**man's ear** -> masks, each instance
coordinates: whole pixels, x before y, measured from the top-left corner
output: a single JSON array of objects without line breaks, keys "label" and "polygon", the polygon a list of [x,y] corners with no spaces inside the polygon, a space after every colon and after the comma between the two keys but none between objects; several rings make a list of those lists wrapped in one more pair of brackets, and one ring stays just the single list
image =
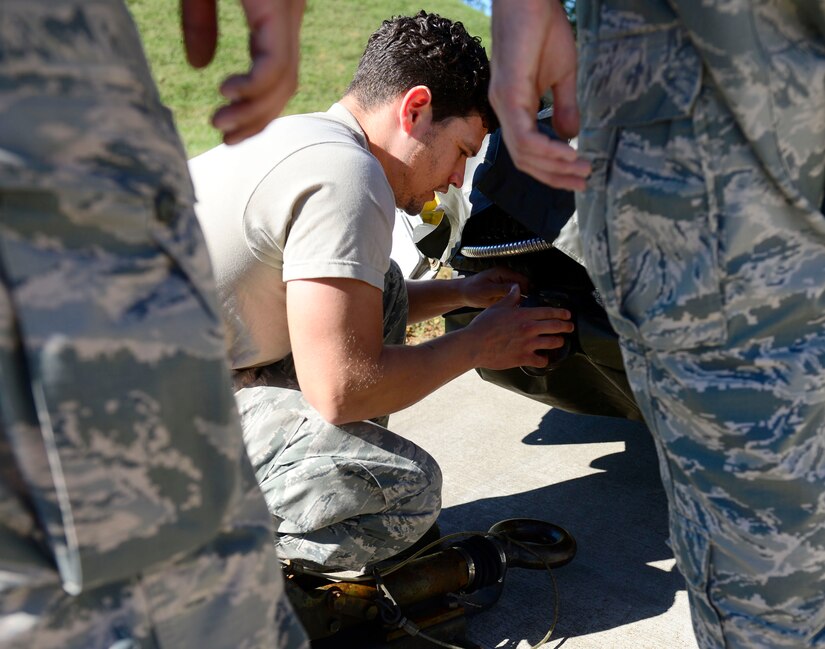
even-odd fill
[{"label": "man's ear", "polygon": [[415,135],[422,127],[427,128],[432,120],[432,95],[430,90],[427,86],[419,85],[410,89],[404,94],[399,109],[399,118],[402,130],[409,135]]}]

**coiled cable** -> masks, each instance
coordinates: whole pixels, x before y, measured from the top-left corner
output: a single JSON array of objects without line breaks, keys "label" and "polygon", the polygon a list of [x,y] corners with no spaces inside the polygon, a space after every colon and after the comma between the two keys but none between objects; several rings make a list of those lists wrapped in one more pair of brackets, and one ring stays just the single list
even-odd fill
[{"label": "coiled cable", "polygon": [[553,248],[552,244],[539,237],[533,237],[528,239],[512,242],[474,246],[464,246],[460,249],[460,253],[465,257],[474,259],[513,256],[530,253],[539,252]]}]

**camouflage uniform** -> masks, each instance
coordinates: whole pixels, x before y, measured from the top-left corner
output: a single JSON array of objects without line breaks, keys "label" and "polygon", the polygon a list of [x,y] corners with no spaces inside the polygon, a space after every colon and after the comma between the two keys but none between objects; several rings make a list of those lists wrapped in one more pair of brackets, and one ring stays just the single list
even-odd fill
[{"label": "camouflage uniform", "polygon": [[[241,370],[235,374],[236,394],[248,451],[276,525],[277,550],[281,556],[307,568],[327,570],[362,570],[369,564],[384,560],[408,548],[433,525],[441,509],[441,471],[435,460],[420,447],[386,429],[388,417],[336,426],[328,423],[307,403],[299,389],[291,356],[269,366]],[[385,277],[383,298],[385,344],[404,344],[408,308],[406,286],[400,268],[393,260]]]},{"label": "camouflage uniform", "polygon": [[671,544],[687,583],[695,631],[701,647],[825,647],[825,218],[820,211],[825,183],[825,46],[821,3],[731,0],[727,2],[611,0],[578,2],[579,98],[582,111],[581,153],[594,163],[587,191],[578,197],[587,264],[621,339],[627,372],[658,447],[661,472],[670,504]]},{"label": "camouflage uniform", "polygon": [[44,647],[277,647],[306,645],[285,598],[266,509],[246,457],[233,400],[208,261],[194,215],[186,161],[170,117],[158,100],[132,21],[121,1],[4,0],[0,8],[0,401],[0,647]]}]

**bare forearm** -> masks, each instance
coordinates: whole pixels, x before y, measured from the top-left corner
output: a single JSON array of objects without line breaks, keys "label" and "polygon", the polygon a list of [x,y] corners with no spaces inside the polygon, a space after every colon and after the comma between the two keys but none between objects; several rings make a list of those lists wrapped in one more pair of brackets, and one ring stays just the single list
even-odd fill
[{"label": "bare forearm", "polygon": [[419,322],[442,315],[452,310],[466,305],[466,299],[462,289],[464,280],[460,278],[448,280],[407,280],[407,286],[409,301],[409,308],[408,323]]},{"label": "bare forearm", "polygon": [[541,367],[548,361],[538,350],[558,348],[564,341],[558,334],[572,332],[572,325],[568,320],[571,314],[563,309],[545,307],[517,309],[518,293],[515,289],[505,300],[510,304],[489,309],[479,315],[468,327],[415,346],[383,346],[374,359],[350,353],[335,388],[330,391],[331,383],[326,383],[327,391],[318,395],[324,397],[321,401],[309,400],[331,423],[342,423],[389,414],[409,406],[464,372],[477,367],[500,369],[521,366]]},{"label": "bare forearm", "polygon": [[[412,404],[447,381],[474,366],[479,340],[462,332],[413,348],[384,345],[382,323],[383,300],[379,289],[351,279],[330,279],[291,281],[287,286],[287,307],[290,336],[297,375],[302,391],[309,402],[329,423],[338,424],[385,415]],[[451,281],[430,282],[430,294],[443,294],[438,284],[450,285]],[[440,304],[448,304],[454,300],[447,291]],[[418,295],[414,286],[413,303]]]},{"label": "bare forearm", "polygon": [[353,357],[347,370],[348,380],[342,382],[336,395],[327,394],[323,404],[313,404],[330,423],[341,424],[386,415],[403,409],[415,403],[446,383],[476,366],[479,362],[477,350],[478,344],[466,331],[461,330],[415,346],[384,346],[377,360],[373,362]]},{"label": "bare forearm", "polygon": [[[385,415],[411,405],[453,378],[474,367],[500,369],[522,365],[542,366],[547,362],[536,349],[552,349],[562,343],[556,334],[570,332],[569,312],[545,307],[520,309],[520,287],[512,283],[506,295],[479,315],[467,328],[412,347],[383,345],[381,293],[374,287],[352,279],[298,280],[288,284],[287,303],[292,350],[299,382],[306,399],[329,423],[338,424]],[[502,290],[500,279],[508,273],[485,273],[462,280],[444,281],[445,288],[453,290],[460,284],[470,303],[480,306]],[[425,303],[450,308],[466,301],[436,290]],[[326,305],[322,314],[317,310],[320,304]]]},{"label": "bare forearm", "polygon": [[407,284],[410,306],[409,323],[417,322],[441,315],[457,308],[468,306],[484,308],[493,304],[507,294],[514,284],[520,284],[522,291],[528,288],[528,278],[505,267],[495,267],[470,276],[447,280],[408,280]]}]

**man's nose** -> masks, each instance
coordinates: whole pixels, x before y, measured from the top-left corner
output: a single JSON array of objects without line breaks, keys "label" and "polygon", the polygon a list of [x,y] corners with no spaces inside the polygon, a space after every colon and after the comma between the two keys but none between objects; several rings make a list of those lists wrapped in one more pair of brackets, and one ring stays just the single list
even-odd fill
[{"label": "man's nose", "polygon": [[448,181],[450,185],[454,185],[458,188],[462,187],[464,181],[465,171],[465,165],[463,160],[459,165],[451,174]]}]

